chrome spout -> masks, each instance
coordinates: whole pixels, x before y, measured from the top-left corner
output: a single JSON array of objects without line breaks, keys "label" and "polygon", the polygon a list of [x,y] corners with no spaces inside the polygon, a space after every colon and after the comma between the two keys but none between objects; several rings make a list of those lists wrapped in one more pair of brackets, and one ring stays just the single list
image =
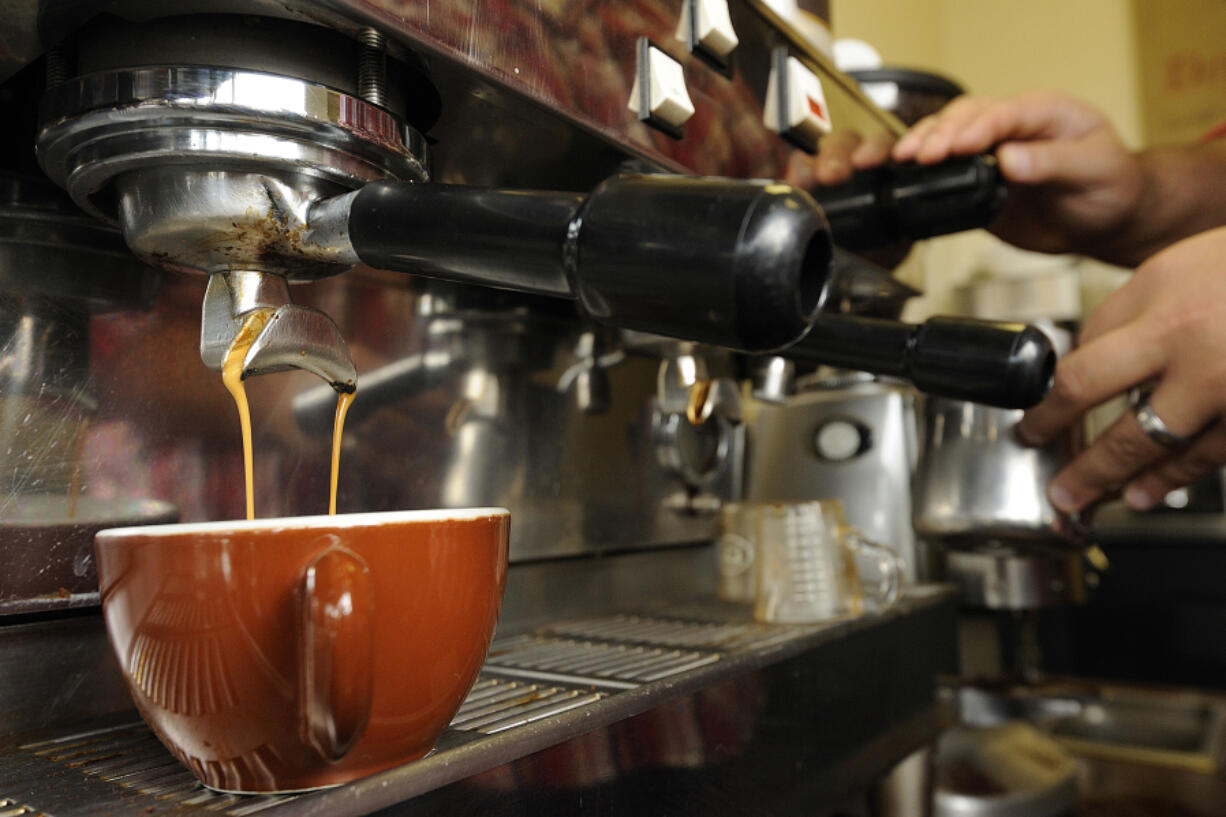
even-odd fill
[{"label": "chrome spout", "polygon": [[287,280],[282,275],[253,271],[236,271],[211,274],[203,303],[201,334],[201,359],[210,368],[220,372],[236,336],[250,314],[259,309],[272,309],[272,313],[244,356],[242,377],[297,368],[310,372],[325,380],[336,392],[349,393],[356,389],[356,368],[347,345],[335,323],[322,311],[292,303]]}]

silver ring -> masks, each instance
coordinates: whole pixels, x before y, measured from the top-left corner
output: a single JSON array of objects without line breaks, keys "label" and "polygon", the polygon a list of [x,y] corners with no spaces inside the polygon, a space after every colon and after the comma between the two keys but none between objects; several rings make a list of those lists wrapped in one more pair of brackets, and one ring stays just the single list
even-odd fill
[{"label": "silver ring", "polygon": [[1134,404],[1133,411],[1137,421],[1143,432],[1152,440],[1167,449],[1172,451],[1181,449],[1191,442],[1192,437],[1180,435],[1171,431],[1164,422],[1154,411],[1150,405],[1148,393],[1141,395]]}]

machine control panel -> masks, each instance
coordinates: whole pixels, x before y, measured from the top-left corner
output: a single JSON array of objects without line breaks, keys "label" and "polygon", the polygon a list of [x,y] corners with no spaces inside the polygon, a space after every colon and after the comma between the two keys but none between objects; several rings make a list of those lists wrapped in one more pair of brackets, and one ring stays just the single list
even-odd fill
[{"label": "machine control panel", "polygon": [[790,55],[784,46],[773,51],[771,70],[765,103],[764,122],[769,129],[777,132],[801,149],[811,153],[816,153],[818,140],[833,128],[822,85],[816,73],[795,57]]},{"label": "machine control panel", "polygon": [[681,127],[695,114],[695,108],[687,90],[684,71],[681,63],[652,43],[644,36],[638,42],[637,71],[628,106],[643,120],[680,139]]},{"label": "machine control panel", "polygon": [[686,0],[683,6],[681,19],[678,29],[678,39],[687,42],[691,51],[712,62],[719,68],[727,69],[729,59],[739,43],[731,18],[727,0]]}]

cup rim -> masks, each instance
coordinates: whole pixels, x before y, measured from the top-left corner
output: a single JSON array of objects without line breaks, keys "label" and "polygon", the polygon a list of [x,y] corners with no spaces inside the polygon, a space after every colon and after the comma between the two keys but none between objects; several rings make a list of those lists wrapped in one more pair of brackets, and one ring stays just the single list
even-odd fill
[{"label": "cup rim", "polygon": [[342,526],[347,528],[402,523],[465,521],[494,517],[510,517],[510,510],[500,507],[477,507],[456,509],[425,509],[291,517],[281,517],[166,524],[112,528],[101,530],[95,535],[98,541],[117,539],[135,535],[169,537],[232,532],[237,533],[254,531],[277,532],[292,530],[306,530],[329,529]]}]

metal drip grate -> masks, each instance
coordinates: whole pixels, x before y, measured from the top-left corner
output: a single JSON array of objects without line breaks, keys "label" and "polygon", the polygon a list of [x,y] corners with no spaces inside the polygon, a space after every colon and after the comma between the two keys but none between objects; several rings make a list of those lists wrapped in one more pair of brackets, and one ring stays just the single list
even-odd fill
[{"label": "metal drip grate", "polygon": [[566,682],[630,688],[685,672],[718,661],[721,656],[713,653],[571,639],[532,633],[497,641],[491,647],[486,666],[488,670],[549,680],[554,679]]},{"label": "metal drip grate", "polygon": [[[758,649],[799,636],[801,630],[746,622],[727,623],[623,614],[551,625],[534,633],[508,637],[493,643],[484,671],[450,725],[463,742],[543,720],[592,704],[616,693],[718,662],[728,653],[743,649]],[[27,744],[0,756],[0,817],[72,817],[117,813],[173,815],[209,813],[246,817],[295,800],[295,795],[239,796],[206,790],[160,743],[145,724],[137,723]]]},{"label": "metal drip grate", "polygon": [[[295,799],[295,795],[238,795],[218,793],[204,787],[184,766],[171,756],[144,723],[138,723],[27,744],[0,758],[0,817],[67,817],[109,812],[165,814],[217,813],[239,817],[255,814]],[[558,685],[480,677],[451,724],[452,729],[489,735],[578,708],[606,697],[607,693]],[[23,802],[43,802],[45,810],[32,809]]]},{"label": "metal drip grate", "polygon": [[793,639],[799,634],[794,630],[776,625],[753,622],[721,623],[673,619],[627,614],[563,623],[547,628],[547,633],[565,637],[639,643],[666,647],[713,650],[728,652],[744,649],[758,649]]},{"label": "metal drip grate", "polygon": [[453,729],[474,731],[484,734],[491,734],[553,716],[607,697],[607,693],[566,688],[561,686],[482,678],[474,687],[451,723]]},{"label": "metal drip grate", "polygon": [[[45,812],[19,806],[17,801],[0,799],[0,816],[45,814],[64,817],[121,811],[154,814],[188,814],[203,811],[245,817],[288,801],[292,796],[245,796],[222,794],[204,788],[186,768],[171,756],[144,724],[134,724],[23,745],[14,753],[0,758],[0,775],[8,792],[27,791],[24,801],[44,803]],[[4,811],[7,802],[22,810]]]}]

